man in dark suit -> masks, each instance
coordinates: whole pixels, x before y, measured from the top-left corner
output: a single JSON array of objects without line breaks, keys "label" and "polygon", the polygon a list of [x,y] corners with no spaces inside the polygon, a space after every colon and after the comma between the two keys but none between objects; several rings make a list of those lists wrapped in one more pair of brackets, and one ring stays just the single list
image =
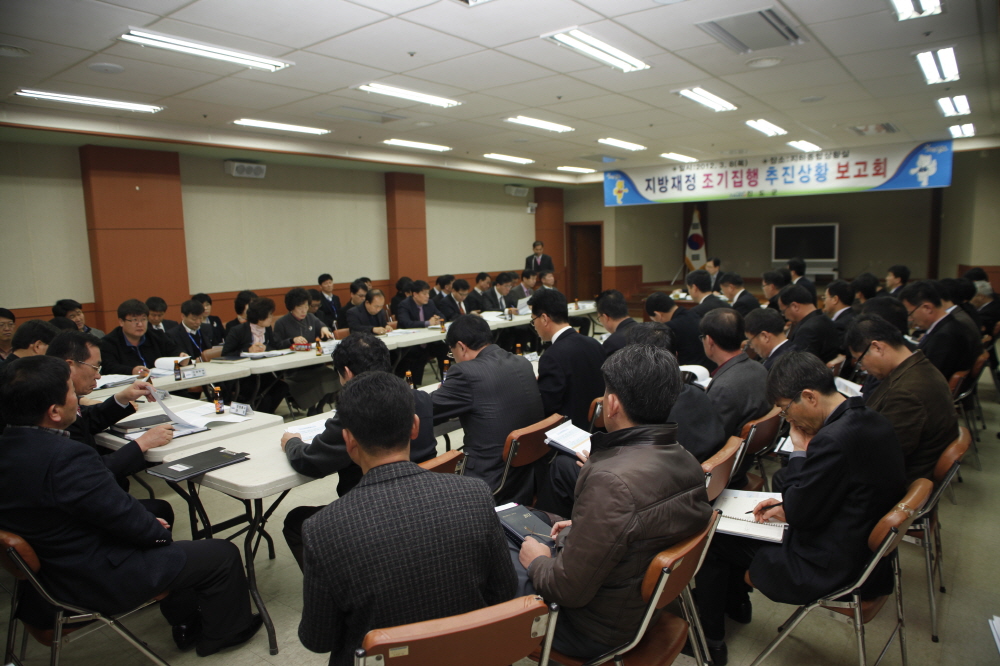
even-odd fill
[{"label": "man in dark suit", "polygon": [[[337,495],[342,498],[362,480],[362,470],[348,455],[339,413],[335,413],[326,422],[324,431],[314,436],[309,443],[304,442],[299,433],[294,432],[294,425],[281,436],[281,445],[292,467],[296,472],[314,478],[322,478],[338,473]],[[333,365],[343,386],[362,373],[372,371],[390,372],[392,368],[389,351],[383,342],[370,333],[357,333],[349,336],[339,343],[332,354]],[[420,430],[410,443],[410,459],[418,464],[436,456],[436,443],[431,395],[418,389],[412,389],[415,411],[420,420]],[[323,508],[319,506],[300,506],[289,511],[284,522],[283,534],[298,564],[302,569],[302,526],[304,521]]]},{"label": "man in dark suit", "polygon": [[[777,501],[769,498],[760,503],[753,514],[760,521],[776,518],[789,524],[781,544],[728,535],[717,535],[698,574],[695,594],[710,651],[718,655],[725,652],[725,615],[740,613],[749,622],[750,604],[743,578],[748,569],[751,583],[768,598],[786,604],[804,604],[844,586],[856,578],[871,555],[867,540],[875,524],[902,498],[906,488],[902,453],[889,420],[864,406],[863,398],[846,398],[837,392],[833,377],[823,363],[810,354],[795,351],[782,357],[768,378],[768,401],[783,409],[791,428],[793,450],[786,468],[779,472],[775,481],[782,494],[783,506],[771,507]],[[874,573],[872,594],[884,594],[892,589],[891,571],[884,567]]]},{"label": "man in dark suit", "polygon": [[764,295],[768,300],[768,308],[781,312],[777,303],[777,296],[781,289],[785,287],[790,281],[790,274],[787,269],[777,269],[779,270],[769,271],[762,274],[762,290]]},{"label": "man in dark suit", "polygon": [[850,284],[855,296],[854,308],[859,309],[866,302],[886,293],[879,290],[879,281],[876,275],[869,272],[865,272],[857,276]]},{"label": "man in dark suit", "polygon": [[167,335],[174,340],[182,352],[193,358],[200,358],[204,352],[211,349],[213,345],[213,330],[211,324],[205,323],[205,306],[195,300],[184,301],[181,306],[182,320],[180,325],[168,331]]},{"label": "man in dark suit", "polygon": [[[591,321],[589,317],[581,316],[571,316],[567,319],[571,327],[579,328],[580,333],[586,336],[590,335],[591,325]],[[541,285],[537,291],[544,290],[553,290],[558,291],[555,286],[555,274],[551,271],[543,271],[539,273],[539,281]]]},{"label": "man in dark suit", "polygon": [[128,299],[119,306],[117,312],[119,326],[113,330],[100,340],[104,370],[106,374],[121,374],[130,375],[139,374],[146,369],[153,368],[158,358],[179,356],[183,353],[176,342],[160,331],[149,330],[149,307],[137,299]]},{"label": "man in dark suit", "polygon": [[832,361],[838,354],[842,346],[842,338],[833,322],[814,306],[815,297],[799,284],[787,285],[778,295],[780,311],[792,325],[788,335],[789,342],[798,350],[813,353],[825,363]]},{"label": "man in dark suit", "polygon": [[409,443],[419,429],[411,392],[402,380],[384,372],[367,372],[348,382],[339,396],[337,407],[349,456],[363,469],[364,477],[353,491],[321,510],[303,525],[304,553],[303,612],[298,634],[303,645],[314,652],[331,652],[331,666],[349,666],[354,663],[353,654],[369,631],[465,613],[514,598],[517,582],[491,494],[482,480],[426,471],[410,461]]},{"label": "man in dark suit", "polygon": [[534,292],[534,286],[536,279],[536,272],[533,270],[524,270],[521,274],[521,282],[517,285],[511,288],[506,297],[507,306],[513,308],[517,307],[517,302],[524,298],[529,298]]},{"label": "man in dark suit", "polygon": [[476,281],[474,287],[469,292],[465,302],[465,307],[469,313],[480,313],[483,309],[483,295],[491,288],[492,278],[487,272],[479,272],[475,279]]},{"label": "man in dark suit", "polygon": [[975,335],[943,307],[939,290],[932,282],[924,280],[911,283],[902,290],[900,299],[909,313],[910,320],[925,332],[918,345],[930,362],[941,371],[946,381],[956,372],[971,370],[977,358],[984,351],[980,337]]},{"label": "man in dark suit", "polygon": [[854,320],[848,330],[847,341],[852,355],[866,371],[880,382],[872,392],[866,395],[866,405],[886,417],[892,424],[903,453],[907,482],[920,478],[932,479],[935,467],[941,454],[957,436],[957,418],[948,384],[941,374],[927,359],[921,351],[912,352],[905,346],[903,337],[896,327],[880,317],[871,315],[861,315]]},{"label": "man in dark suit", "polygon": [[722,293],[722,278],[724,274],[721,270],[721,260],[717,257],[712,257],[707,260],[704,266],[704,268],[710,275],[712,282],[712,293]]},{"label": "man in dark suit", "polygon": [[758,299],[743,288],[744,283],[742,277],[738,274],[731,271],[720,276],[719,280],[721,291],[729,301],[732,307],[745,317],[752,311],[761,307]]},{"label": "man in dark suit", "polygon": [[764,368],[769,371],[781,355],[792,350],[793,346],[788,343],[784,329],[785,320],[779,313],[769,308],[758,308],[747,315],[744,320],[744,332],[747,339],[747,345],[763,362]]},{"label": "man in dark suit", "polygon": [[385,299],[382,291],[377,289],[367,291],[363,304],[349,310],[347,316],[347,323],[351,333],[365,332],[383,335],[394,328],[393,323],[388,321],[388,316],[385,310]]},{"label": "man in dark suit", "polygon": [[458,316],[469,313],[466,304],[466,300],[469,295],[469,285],[467,281],[463,279],[456,279],[452,284],[451,292],[437,302],[438,308],[446,321],[454,321]]},{"label": "man in dark suit", "polygon": [[[411,296],[399,304],[397,313],[400,329],[423,329],[440,326],[444,317],[430,297],[430,285],[422,280],[413,281]],[[414,386],[418,387],[422,384],[425,367],[430,357],[437,358],[443,373],[443,361],[448,352],[445,346],[440,341],[427,344],[411,346],[405,349],[403,358],[397,367],[397,374],[403,377],[408,370],[411,374]]]},{"label": "man in dark suit", "polygon": [[538,387],[540,391],[546,416],[556,413],[569,417],[576,426],[583,429],[589,429],[588,413],[591,402],[604,393],[604,383],[600,370],[605,358],[604,350],[596,340],[578,333],[569,325],[566,299],[561,293],[553,289],[543,289],[533,295],[529,303],[532,309],[532,324],[543,342],[551,342],[551,346],[542,354],[538,368]]},{"label": "man in dark suit", "polygon": [[506,301],[506,297],[512,287],[513,279],[512,274],[505,272],[501,272],[497,276],[493,283],[492,287],[482,293],[482,307],[480,308],[483,312],[490,311],[503,311],[507,308]]},{"label": "man in dark suit", "polygon": [[690,296],[697,305],[690,311],[700,318],[713,309],[731,307],[724,300],[712,293],[712,278],[706,270],[695,270],[687,275],[686,282]]},{"label": "man in dark suit", "polygon": [[[247,584],[238,547],[221,539],[174,543],[165,521],[159,520],[118,486],[94,449],[71,439],[64,430],[75,421],[78,403],[66,361],[42,356],[23,359],[4,366],[0,383],[0,408],[8,425],[0,439],[0,528],[22,536],[39,556],[46,586],[58,600],[91,608],[109,616],[128,611],[162,593],[171,592],[160,603],[161,612],[174,627],[174,639],[182,650],[197,644],[198,655],[205,656],[246,641],[262,626],[259,616],[251,616]],[[46,628],[53,622],[48,607],[30,602],[39,598],[29,589],[22,612],[28,621]]]},{"label": "man in dark suit", "polygon": [[998,362],[996,352],[994,331],[1000,321],[1000,302],[997,298],[989,281],[980,280],[975,282],[977,292],[971,303],[976,307],[983,325],[985,345],[989,354],[989,363],[992,368],[997,368]]},{"label": "man in dark suit", "polygon": [[652,321],[667,324],[674,334],[677,356],[680,365],[700,365],[711,371],[717,366],[705,355],[698,327],[699,318],[686,308],[677,305],[669,295],[663,292],[654,292],[645,300],[645,310]]},{"label": "man in dark suit", "polygon": [[893,265],[888,269],[885,281],[885,290],[887,294],[898,298],[901,291],[909,281],[911,273],[908,267],[904,265]]},{"label": "man in dark suit", "polygon": [[[503,449],[507,436],[513,431],[531,425],[544,419],[542,398],[531,363],[524,358],[505,351],[493,343],[493,335],[486,321],[473,315],[459,316],[449,328],[445,342],[457,362],[449,371],[446,380],[432,395],[435,415],[439,418],[459,417],[464,431],[464,450],[467,457],[465,475],[483,479],[493,492],[499,487],[504,468]],[[511,468],[502,493],[496,497],[498,503],[513,501],[531,505],[534,493],[534,473],[531,467]]]},{"label": "man in dark suit", "polygon": [[626,335],[629,328],[637,323],[628,313],[628,306],[622,293],[616,290],[606,290],[598,297],[596,305],[599,322],[610,334],[602,345],[607,357],[626,346]]},{"label": "man in dark suit", "polygon": [[224,342],[225,338],[233,328],[245,322],[245,311],[248,306],[257,296],[254,291],[244,290],[239,292],[234,300],[234,310],[236,315],[234,319],[226,322],[223,337],[217,342]]},{"label": "man in dark suit", "polygon": [[405,276],[398,279],[394,285],[397,291],[390,301],[390,311],[392,315],[396,315],[399,303],[412,295],[412,279]]},{"label": "man in dark suit", "polygon": [[806,267],[805,261],[801,258],[797,257],[788,261],[787,267],[791,275],[790,284],[801,286],[812,296],[814,305],[816,303],[817,293],[814,283],[805,277]]},{"label": "man in dark suit", "polygon": [[168,308],[166,301],[160,297],[154,296],[147,299],[145,303],[149,310],[148,318],[149,330],[157,331],[164,334],[178,326],[178,322],[171,320],[165,319],[165,314]]},{"label": "man in dark suit", "polygon": [[848,377],[855,371],[849,359],[850,355],[845,342],[846,329],[857,313],[852,306],[854,299],[854,292],[849,283],[842,280],[836,280],[828,285],[825,291],[823,313],[830,318],[836,329],[838,337],[838,353],[833,359],[827,362],[828,367],[834,368],[841,363],[840,377]]},{"label": "man in dark suit", "polygon": [[555,269],[553,261],[551,257],[544,253],[544,243],[538,240],[533,243],[533,254],[528,256],[525,261],[525,270],[532,270],[537,273],[543,271],[554,271]]},{"label": "man in dark suit", "polygon": [[446,274],[438,277],[434,288],[431,294],[431,299],[437,303],[451,292],[453,284],[455,280],[455,276],[450,274]]},{"label": "man in dark suit", "polygon": [[321,292],[320,307],[315,314],[326,327],[332,330],[337,327],[337,323],[342,317],[342,308],[340,299],[334,292],[334,282],[332,276],[328,273],[324,273],[319,276],[317,282]]},{"label": "man in dark suit", "polygon": [[11,349],[4,362],[11,362],[19,358],[23,358],[45,354],[48,346],[61,331],[47,321],[36,319],[23,322],[14,333],[11,339]]}]

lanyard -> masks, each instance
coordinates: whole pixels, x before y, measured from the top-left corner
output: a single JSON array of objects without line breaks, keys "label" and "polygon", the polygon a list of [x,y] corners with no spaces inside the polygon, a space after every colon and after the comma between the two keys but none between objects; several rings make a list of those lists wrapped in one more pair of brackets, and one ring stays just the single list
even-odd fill
[{"label": "lanyard", "polygon": [[149,367],[146,362],[140,350],[140,346],[145,339],[145,335],[140,340],[139,345],[132,345],[126,337],[126,346],[131,347],[135,350],[142,363],[142,367]]},{"label": "lanyard", "polygon": [[[202,345],[198,343],[185,326],[185,331],[192,342],[195,346],[199,355],[202,353],[203,349]],[[199,339],[201,336],[201,330],[198,331]]]}]

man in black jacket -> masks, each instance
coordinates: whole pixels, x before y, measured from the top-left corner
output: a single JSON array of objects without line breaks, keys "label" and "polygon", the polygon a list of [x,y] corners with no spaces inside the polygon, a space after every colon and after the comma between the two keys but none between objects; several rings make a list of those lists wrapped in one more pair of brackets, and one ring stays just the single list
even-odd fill
[{"label": "man in black jacket", "polygon": [[937,287],[928,280],[909,283],[900,294],[900,299],[908,311],[910,320],[925,332],[918,345],[930,362],[941,371],[947,382],[955,372],[971,370],[977,358],[983,351],[981,339],[973,334],[968,327],[959,322],[945,310]]},{"label": "man in black jacket", "polygon": [[392,330],[394,325],[389,319],[385,309],[385,299],[382,291],[378,289],[373,289],[368,291],[362,304],[350,309],[347,314],[347,324],[352,334],[362,332],[373,333],[380,336]]},{"label": "man in black jacket", "polygon": [[756,297],[755,297],[744,289],[744,283],[742,278],[739,274],[732,272],[728,272],[721,276],[720,281],[720,285],[721,291],[729,301],[732,307],[738,311],[744,317],[752,311],[760,308],[760,304]]},{"label": "man in black jacket", "polygon": [[[94,450],[69,438],[65,430],[76,418],[77,400],[66,361],[51,357],[24,358],[3,368],[0,383],[0,408],[8,425],[0,439],[0,528],[25,538],[40,559],[45,585],[58,600],[92,609],[109,616],[128,611],[162,593],[170,592],[160,603],[161,612],[174,628],[174,638],[181,650],[196,645],[200,657],[249,640],[262,624],[259,616],[252,616],[240,549],[223,539],[174,543],[166,525],[119,487]],[[29,601],[18,610],[27,621],[45,627],[52,621],[49,608]]]},{"label": "man in black jacket", "polygon": [[606,290],[598,297],[596,305],[599,322],[610,334],[602,345],[607,357],[626,346],[626,335],[629,328],[637,323],[628,313],[628,305],[622,293],[616,290]]},{"label": "man in black jacket", "polygon": [[747,346],[763,361],[763,365],[766,370],[770,371],[780,356],[794,349],[788,342],[784,329],[785,320],[779,313],[769,308],[759,308],[746,316],[744,320],[744,332],[747,339]]},{"label": "man in black jacket", "polygon": [[813,298],[813,304],[816,304],[817,292],[814,283],[805,277],[806,267],[805,261],[800,256],[787,261],[787,268],[791,275],[790,284],[803,287]]},{"label": "man in black jacket", "polygon": [[193,299],[184,302],[181,306],[182,319],[180,325],[169,330],[167,334],[180,348],[182,352],[194,358],[200,358],[205,351],[210,350],[213,346],[213,329],[211,324],[205,322],[205,306],[199,301]]},{"label": "man in black jacket", "polygon": [[[400,303],[397,309],[397,317],[401,329],[423,329],[439,327],[444,320],[444,316],[430,296],[430,286],[426,281],[418,280],[413,282],[411,296]],[[411,374],[414,386],[422,386],[425,366],[431,357],[437,359],[440,372],[444,373],[443,362],[448,352],[444,344],[439,341],[421,345],[414,345],[402,349],[403,357],[397,367],[397,374],[403,377],[408,370]]]},{"label": "man in black jacket", "polygon": [[699,317],[703,316],[712,309],[731,307],[724,300],[712,293],[712,278],[706,270],[695,270],[687,275],[686,282],[690,296],[697,305],[692,309],[692,313]]},{"label": "man in black jacket", "polygon": [[667,293],[657,291],[650,295],[645,302],[645,309],[652,321],[667,324],[674,334],[679,365],[701,365],[710,371],[718,367],[706,355],[700,338],[699,325],[699,318],[686,308],[677,305]]},{"label": "man in black jacket", "polygon": [[165,334],[158,331],[149,330],[148,324],[149,308],[142,302],[136,299],[129,299],[120,304],[117,310],[119,326],[113,330],[100,340],[103,368],[106,374],[138,375],[155,366],[155,361],[162,357],[174,357],[184,355],[177,344]]},{"label": "man in black jacket", "polygon": [[[362,471],[348,455],[339,414],[335,413],[326,423],[325,430],[306,443],[293,427],[281,437],[281,445],[293,469],[298,473],[315,478],[338,474],[337,495],[342,498],[361,481]],[[332,356],[334,368],[343,386],[360,374],[371,371],[391,371],[390,354],[385,344],[371,333],[358,333],[345,338],[334,350]],[[418,463],[433,458],[436,454],[436,440],[434,434],[433,408],[430,394],[414,388],[413,393],[416,413],[420,421],[420,428],[410,447],[411,460]],[[302,523],[324,507],[316,506],[300,506],[290,511],[285,519],[283,534],[297,562],[302,568]]]},{"label": "man in black jacket", "polygon": [[320,309],[315,314],[325,326],[331,330],[335,329],[338,325],[337,322],[342,320],[342,308],[340,299],[334,292],[334,282],[332,277],[329,273],[324,273],[318,277],[318,285],[321,291]]},{"label": "man in black jacket", "polygon": [[794,284],[786,287],[779,293],[778,300],[781,313],[793,324],[788,334],[788,341],[798,350],[811,352],[826,363],[836,357],[842,347],[842,338],[833,322],[814,306],[815,296],[802,286]]},{"label": "man in black jacket", "polygon": [[437,304],[442,316],[448,321],[452,321],[462,314],[470,313],[465,304],[466,299],[469,295],[469,285],[467,281],[463,279],[456,279],[452,284],[450,293],[438,300]]},{"label": "man in black jacket", "polygon": [[533,254],[526,257],[524,269],[534,271],[537,273],[543,271],[555,271],[554,264],[551,256],[544,254],[544,243],[537,239],[533,244]]},{"label": "man in black jacket", "polygon": [[[787,465],[774,480],[785,504],[771,507],[777,500],[763,500],[755,510],[755,517],[762,522],[772,518],[789,523],[781,544],[717,533],[698,575],[695,595],[714,664],[726,664],[725,614],[748,624],[752,610],[743,577],[748,568],[752,584],[769,599],[788,604],[805,604],[856,579],[871,554],[867,541],[875,524],[902,498],[906,488],[902,453],[889,420],[864,406],[863,398],[846,398],[837,392],[831,372],[812,354],[795,352],[783,355],[768,377],[768,401],[779,407],[789,423],[794,450]],[[874,586],[888,581],[888,589],[872,590],[879,595],[891,590],[891,577],[886,581],[878,574],[891,573],[884,569],[875,576]]]}]

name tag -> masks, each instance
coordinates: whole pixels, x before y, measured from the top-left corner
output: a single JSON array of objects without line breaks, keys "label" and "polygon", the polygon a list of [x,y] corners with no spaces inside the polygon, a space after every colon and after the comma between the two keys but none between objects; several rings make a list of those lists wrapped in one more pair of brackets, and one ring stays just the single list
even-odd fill
[{"label": "name tag", "polygon": [[253,414],[252,408],[247,404],[235,402],[232,402],[229,407],[229,413],[240,416],[249,416]]},{"label": "name tag", "polygon": [[182,369],[181,375],[183,379],[193,379],[205,376],[207,371],[203,368],[191,368],[189,369]]}]

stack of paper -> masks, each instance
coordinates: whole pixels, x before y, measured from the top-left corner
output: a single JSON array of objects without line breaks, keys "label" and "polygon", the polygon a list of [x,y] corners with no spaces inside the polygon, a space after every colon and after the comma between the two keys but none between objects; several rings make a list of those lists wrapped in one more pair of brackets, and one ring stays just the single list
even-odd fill
[{"label": "stack of paper", "polygon": [[[315,436],[321,434],[325,429],[327,420],[323,419],[311,423],[298,425],[293,423],[284,432],[296,433],[303,442],[307,444],[311,443]],[[334,412],[328,416],[332,417]]]},{"label": "stack of paper", "polygon": [[561,425],[546,432],[545,443],[552,447],[574,456],[579,452],[589,455],[591,448],[591,442],[589,433],[575,426],[569,420]]},{"label": "stack of paper", "polygon": [[108,375],[103,375],[97,382],[95,390],[100,389],[131,384],[138,379],[138,375],[130,375],[110,374]]},{"label": "stack of paper", "polygon": [[274,357],[286,355],[294,353],[291,349],[287,349],[285,350],[279,350],[260,352],[242,352],[241,357],[253,359],[257,359]]},{"label": "stack of paper", "polygon": [[[167,372],[167,374],[172,373],[174,367],[174,363],[177,362],[183,363],[192,360],[188,357],[179,357],[162,357],[155,360],[154,367],[151,371],[154,372],[158,370]],[[158,374],[154,374],[154,376],[162,376]]]},{"label": "stack of paper", "polygon": [[400,336],[405,335],[417,333],[421,329],[395,329],[386,334],[390,337]]},{"label": "stack of paper", "polygon": [[835,384],[838,391],[847,397],[862,397],[862,385],[850,381],[840,377],[835,377]]},{"label": "stack of paper", "polygon": [[711,377],[709,371],[704,366],[696,365],[683,365],[679,368],[681,372],[689,372],[696,376],[694,383],[706,390],[711,381]]}]

